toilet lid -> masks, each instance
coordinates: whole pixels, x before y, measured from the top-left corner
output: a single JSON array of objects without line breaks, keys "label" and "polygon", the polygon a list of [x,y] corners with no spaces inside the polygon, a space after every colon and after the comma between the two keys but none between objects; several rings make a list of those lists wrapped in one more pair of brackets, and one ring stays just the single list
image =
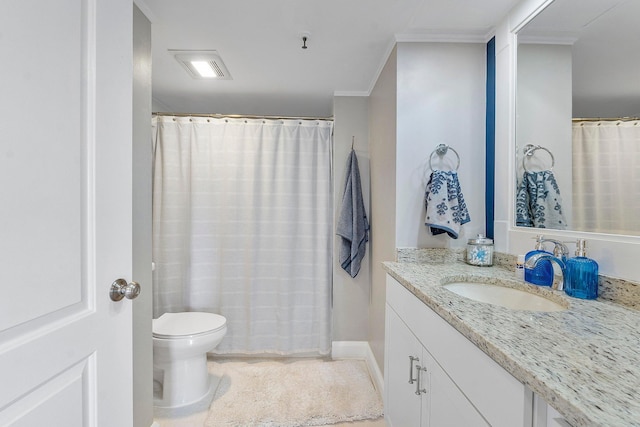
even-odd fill
[{"label": "toilet lid", "polygon": [[183,312],[179,313],[165,313],[158,318],[153,320],[152,330],[155,337],[167,338],[183,336],[191,336],[213,332],[226,326],[226,318],[218,314],[201,312]]}]

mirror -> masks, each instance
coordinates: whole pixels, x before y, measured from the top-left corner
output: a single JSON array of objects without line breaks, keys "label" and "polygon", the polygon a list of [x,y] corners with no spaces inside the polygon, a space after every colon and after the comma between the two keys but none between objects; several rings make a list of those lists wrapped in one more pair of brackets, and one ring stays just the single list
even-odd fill
[{"label": "mirror", "polygon": [[637,20],[640,15],[640,2],[633,0],[556,0],[518,31],[516,105],[516,172],[517,176],[516,225],[520,226],[640,236],[640,196],[640,112],[640,27]]}]

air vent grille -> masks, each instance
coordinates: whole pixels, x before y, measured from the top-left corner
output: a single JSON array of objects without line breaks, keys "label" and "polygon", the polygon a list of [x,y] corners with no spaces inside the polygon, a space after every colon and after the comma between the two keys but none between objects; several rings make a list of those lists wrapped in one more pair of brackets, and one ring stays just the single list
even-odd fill
[{"label": "air vent grille", "polygon": [[215,72],[218,77],[224,77],[225,75],[220,66],[214,61],[209,61],[209,63],[211,67]]},{"label": "air vent grille", "polygon": [[[189,73],[194,79],[207,79],[230,80],[232,78],[227,68],[217,52],[218,51],[180,51],[170,50],[176,59]],[[204,62],[210,67],[212,76],[203,76],[196,68],[192,62]]]}]

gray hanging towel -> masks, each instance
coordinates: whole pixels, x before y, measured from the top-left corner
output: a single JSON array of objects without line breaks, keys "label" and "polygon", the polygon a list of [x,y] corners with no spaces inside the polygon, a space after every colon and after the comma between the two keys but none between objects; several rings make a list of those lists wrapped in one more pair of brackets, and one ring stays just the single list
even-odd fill
[{"label": "gray hanging towel", "polygon": [[360,269],[361,262],[366,252],[366,244],[368,240],[369,226],[363,200],[359,168],[355,150],[352,150],[347,163],[346,180],[340,215],[338,220],[336,233],[341,237],[341,243],[339,256],[339,260],[342,268],[353,277],[357,275]]}]

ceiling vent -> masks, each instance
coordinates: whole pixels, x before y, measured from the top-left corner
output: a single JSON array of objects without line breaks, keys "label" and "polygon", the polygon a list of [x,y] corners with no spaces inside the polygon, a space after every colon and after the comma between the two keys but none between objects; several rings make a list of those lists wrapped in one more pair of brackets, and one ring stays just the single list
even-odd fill
[{"label": "ceiling vent", "polygon": [[224,63],[216,50],[202,51],[182,51],[170,50],[176,59],[194,79],[208,79],[231,80],[232,78]]}]

